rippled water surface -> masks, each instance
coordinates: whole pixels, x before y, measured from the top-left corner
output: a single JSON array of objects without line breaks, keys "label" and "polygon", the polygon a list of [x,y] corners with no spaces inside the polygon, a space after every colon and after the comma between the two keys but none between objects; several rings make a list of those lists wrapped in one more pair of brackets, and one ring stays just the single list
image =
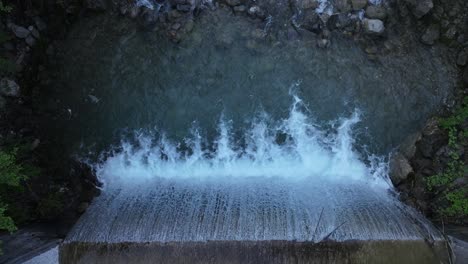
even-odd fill
[{"label": "rippled water surface", "polygon": [[359,111],[362,120],[353,131],[357,148],[384,156],[407,135],[420,127],[435,109],[443,103],[453,87],[452,69],[447,65],[443,52],[423,47],[416,43],[410,47],[385,55],[374,57],[367,55],[353,40],[338,36],[334,37],[330,49],[317,49],[314,37],[304,34],[297,40],[288,40],[284,32],[272,32],[264,38],[264,23],[256,22],[221,11],[204,14],[195,20],[193,31],[179,44],[174,44],[158,32],[148,31],[125,19],[102,16],[86,19],[76,25],[70,34],[59,57],[60,74],[53,86],[59,96],[47,99],[59,104],[63,110],[66,140],[78,154],[90,148],[98,153],[119,141],[122,135],[139,129],[164,132],[168,138],[177,142],[188,136],[195,123],[209,142],[215,140],[221,116],[232,123],[233,133],[240,137],[258,113],[268,113],[269,119],[278,121],[288,116],[292,103],[291,91],[303,100],[305,112],[326,134],[341,117],[349,118],[353,112]]}]

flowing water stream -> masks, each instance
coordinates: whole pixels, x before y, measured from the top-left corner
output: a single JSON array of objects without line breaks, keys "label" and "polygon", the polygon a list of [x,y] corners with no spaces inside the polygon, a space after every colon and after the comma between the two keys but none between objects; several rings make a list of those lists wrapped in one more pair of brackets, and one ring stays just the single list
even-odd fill
[{"label": "flowing water stream", "polygon": [[67,238],[68,243],[103,243],[235,241],[304,241],[308,242],[366,240],[439,240],[440,236],[427,221],[398,202],[388,177],[387,156],[407,135],[420,128],[424,121],[449,98],[454,85],[454,69],[447,65],[444,50],[426,48],[419,45],[399,46],[390,54],[369,57],[353,40],[336,35],[329,49],[317,49],[314,36],[304,35],[297,41],[280,32],[265,34],[265,23],[256,23],[222,10],[197,17],[193,31],[179,44],[174,44],[158,33],[141,29],[132,22],[107,16],[95,17],[79,22],[64,44],[59,57],[60,73],[53,86],[56,97],[43,99],[63,109],[63,118],[50,124],[64,128],[59,133],[68,146],[67,151],[86,160],[95,167],[98,176],[104,183],[103,191]]}]

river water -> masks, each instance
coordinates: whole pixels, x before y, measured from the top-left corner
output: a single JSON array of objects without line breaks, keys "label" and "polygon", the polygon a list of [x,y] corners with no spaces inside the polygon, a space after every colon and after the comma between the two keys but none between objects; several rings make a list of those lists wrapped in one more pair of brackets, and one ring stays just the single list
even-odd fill
[{"label": "river water", "polygon": [[393,42],[394,50],[383,55],[369,55],[351,38],[335,35],[328,49],[317,49],[315,37],[306,33],[296,39],[283,31],[265,31],[265,22],[255,22],[223,10],[206,13],[197,18],[192,31],[178,44],[171,43],[161,32],[145,30],[132,21],[108,16],[99,16],[79,21],[63,44],[58,57],[59,73],[52,86],[54,97],[43,99],[62,108],[62,119],[52,121],[69,152],[89,162],[104,183],[104,190],[67,238],[68,242],[106,242],[257,241],[278,240],[318,242],[328,238],[336,241],[361,240],[420,240],[440,238],[429,223],[394,199],[393,188],[388,178],[387,156],[409,134],[421,128],[426,119],[448,100],[455,85],[454,71],[444,51],[414,43],[408,46]]}]

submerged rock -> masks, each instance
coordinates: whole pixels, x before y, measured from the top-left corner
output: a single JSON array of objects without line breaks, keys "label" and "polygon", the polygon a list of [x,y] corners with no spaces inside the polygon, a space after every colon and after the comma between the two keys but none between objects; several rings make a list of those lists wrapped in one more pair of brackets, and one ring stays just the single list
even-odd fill
[{"label": "submerged rock", "polygon": [[363,26],[365,33],[373,35],[379,35],[383,33],[385,29],[383,21],[382,21],[378,19],[364,19],[363,22]]}]

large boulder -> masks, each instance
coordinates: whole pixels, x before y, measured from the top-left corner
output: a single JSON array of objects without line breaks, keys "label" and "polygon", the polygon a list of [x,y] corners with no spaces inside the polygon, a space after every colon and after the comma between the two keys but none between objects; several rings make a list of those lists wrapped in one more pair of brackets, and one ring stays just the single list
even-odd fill
[{"label": "large boulder", "polygon": [[403,182],[403,181],[407,179],[408,175],[411,173],[413,173],[413,169],[410,164],[407,158],[402,154],[398,152],[392,155],[390,162],[390,173],[389,173],[392,183],[396,186]]},{"label": "large boulder", "polygon": [[384,22],[378,19],[364,19],[363,22],[363,26],[365,33],[372,35],[382,35],[385,30]]}]

